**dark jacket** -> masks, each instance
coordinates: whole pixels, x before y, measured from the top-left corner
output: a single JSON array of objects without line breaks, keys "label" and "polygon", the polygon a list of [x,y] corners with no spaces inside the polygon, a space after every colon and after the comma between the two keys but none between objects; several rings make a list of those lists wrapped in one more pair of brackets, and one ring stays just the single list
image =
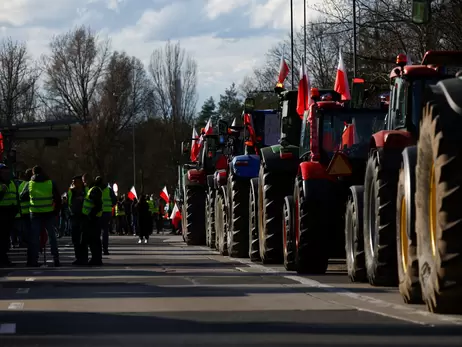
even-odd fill
[{"label": "dark jacket", "polygon": [[152,218],[147,201],[145,199],[141,199],[136,205],[136,207],[138,214],[139,222],[142,223],[150,223],[150,222]]},{"label": "dark jacket", "polygon": [[71,201],[69,201],[70,211],[71,216],[75,216],[76,217],[81,216],[82,212],[83,203],[85,196],[85,191],[83,188],[80,192],[75,188],[71,188],[70,191],[72,192],[71,197]]},{"label": "dark jacket", "polygon": [[[98,212],[102,211],[103,202],[102,199],[102,192],[101,188],[99,189],[93,189],[90,194],[89,199],[94,202],[94,206],[89,215],[91,217],[95,217]],[[90,189],[94,186],[90,186],[89,189]]]},{"label": "dark jacket", "polygon": [[[53,180],[52,183],[52,189],[54,208],[54,212],[48,213],[41,213],[38,215],[55,214],[59,214],[59,213],[61,209],[62,202],[61,195],[55,182]],[[20,200],[22,201],[26,201],[30,200],[29,191],[29,183],[30,182],[26,183],[23,190],[20,194]],[[37,175],[33,175],[31,179],[31,181],[38,182],[44,182],[50,179],[45,175],[39,175],[41,174]],[[33,217],[34,215],[32,212],[31,216]]]}]

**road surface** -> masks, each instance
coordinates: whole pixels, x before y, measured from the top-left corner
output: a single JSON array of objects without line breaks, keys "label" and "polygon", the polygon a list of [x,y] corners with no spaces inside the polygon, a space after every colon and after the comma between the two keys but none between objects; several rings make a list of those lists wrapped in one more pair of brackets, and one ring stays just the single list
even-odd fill
[{"label": "road surface", "polygon": [[19,264],[14,268],[0,270],[0,346],[221,346],[315,346],[320,347],[377,346],[462,346],[462,316],[438,316],[427,313],[423,306],[405,306],[394,288],[374,288],[364,284],[350,284],[340,265],[332,265],[328,275],[303,277],[284,271],[281,266],[270,267],[221,256],[205,247],[186,246],[179,236],[155,235],[149,244],[138,244],[133,236],[111,237],[111,256],[104,256],[104,266],[96,268],[72,268],[73,254],[69,239],[60,239],[63,267],[24,268],[25,255],[23,250],[15,250],[11,259]]}]

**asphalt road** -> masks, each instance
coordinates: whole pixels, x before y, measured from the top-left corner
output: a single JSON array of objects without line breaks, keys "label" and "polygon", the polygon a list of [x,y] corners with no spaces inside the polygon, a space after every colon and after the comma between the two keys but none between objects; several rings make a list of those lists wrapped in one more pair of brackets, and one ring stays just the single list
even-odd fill
[{"label": "asphalt road", "polygon": [[377,346],[462,346],[462,316],[438,316],[427,313],[423,306],[405,306],[394,288],[374,288],[364,284],[350,284],[342,270],[344,265],[332,264],[328,275],[322,276],[301,277],[284,271],[280,266],[270,267],[220,256],[204,247],[187,247],[178,236],[156,236],[147,244],[138,244],[133,236],[111,237],[111,256],[104,256],[104,266],[96,268],[72,268],[73,254],[69,239],[61,239],[61,267],[24,268],[25,256],[24,250],[13,250],[12,259],[18,265],[14,268],[0,270],[0,346],[198,346],[340,346]]}]

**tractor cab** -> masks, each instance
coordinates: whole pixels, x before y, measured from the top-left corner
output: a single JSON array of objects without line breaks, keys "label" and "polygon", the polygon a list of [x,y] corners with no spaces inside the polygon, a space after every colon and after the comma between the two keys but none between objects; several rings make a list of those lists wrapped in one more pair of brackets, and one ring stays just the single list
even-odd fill
[{"label": "tractor cab", "polygon": [[390,74],[390,99],[388,112],[385,123],[385,130],[402,130],[410,132],[413,138],[417,138],[422,111],[424,97],[423,96],[427,87],[436,83],[441,80],[454,77],[455,73],[449,73],[453,67],[454,71],[460,68],[460,63],[462,60],[462,51],[447,52],[443,51],[430,51],[425,54],[421,65],[407,65],[407,57],[403,54],[399,54],[396,61],[397,67],[392,70]]}]

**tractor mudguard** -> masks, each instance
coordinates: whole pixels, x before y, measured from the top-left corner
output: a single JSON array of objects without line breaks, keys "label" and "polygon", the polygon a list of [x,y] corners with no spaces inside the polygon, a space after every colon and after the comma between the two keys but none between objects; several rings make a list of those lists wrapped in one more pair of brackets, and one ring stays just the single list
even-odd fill
[{"label": "tractor mudguard", "polygon": [[[295,146],[291,146],[283,147],[279,145],[273,145],[275,146],[268,147],[261,149],[261,161],[266,169],[273,172],[284,173],[289,173],[294,174],[298,171],[299,161],[299,148]],[[286,153],[290,153],[293,155],[281,158],[281,149]]]},{"label": "tractor mudguard", "polygon": [[436,86],[431,89],[435,90],[440,89],[444,95],[449,105],[454,112],[462,116],[462,94],[459,92],[462,88],[462,81],[461,77],[456,79],[449,79],[438,82]]},{"label": "tractor mudguard", "polygon": [[184,178],[184,182],[185,186],[198,185],[206,185],[206,172],[203,170],[193,169],[189,169]]},{"label": "tractor mudguard", "polygon": [[253,178],[258,177],[260,166],[260,157],[257,155],[240,155],[233,158],[230,164],[232,171],[237,177],[244,178]]},{"label": "tractor mudguard", "polygon": [[312,161],[305,161],[299,164],[299,175],[301,175],[304,181],[307,180],[317,180],[321,179],[334,181],[337,177],[327,174],[326,169],[321,163]]},{"label": "tractor mudguard", "polygon": [[217,190],[220,187],[226,186],[228,177],[227,171],[224,169],[220,169],[222,170],[217,170],[213,176],[214,186]]},{"label": "tractor mudguard", "polygon": [[371,147],[389,149],[403,149],[409,146],[415,145],[416,143],[412,136],[410,132],[399,130],[383,130],[374,134],[371,140]]},{"label": "tractor mudguard", "polygon": [[[405,184],[404,188],[407,193],[406,196],[406,206],[409,206],[411,209],[415,207],[414,203],[415,183],[415,171],[417,163],[417,146],[412,146],[404,149],[402,153],[402,167],[404,172],[405,178]],[[408,238],[411,239],[410,231],[411,233],[413,229],[409,225],[407,229],[408,234]],[[409,223],[412,221],[408,220],[407,222]]]}]

